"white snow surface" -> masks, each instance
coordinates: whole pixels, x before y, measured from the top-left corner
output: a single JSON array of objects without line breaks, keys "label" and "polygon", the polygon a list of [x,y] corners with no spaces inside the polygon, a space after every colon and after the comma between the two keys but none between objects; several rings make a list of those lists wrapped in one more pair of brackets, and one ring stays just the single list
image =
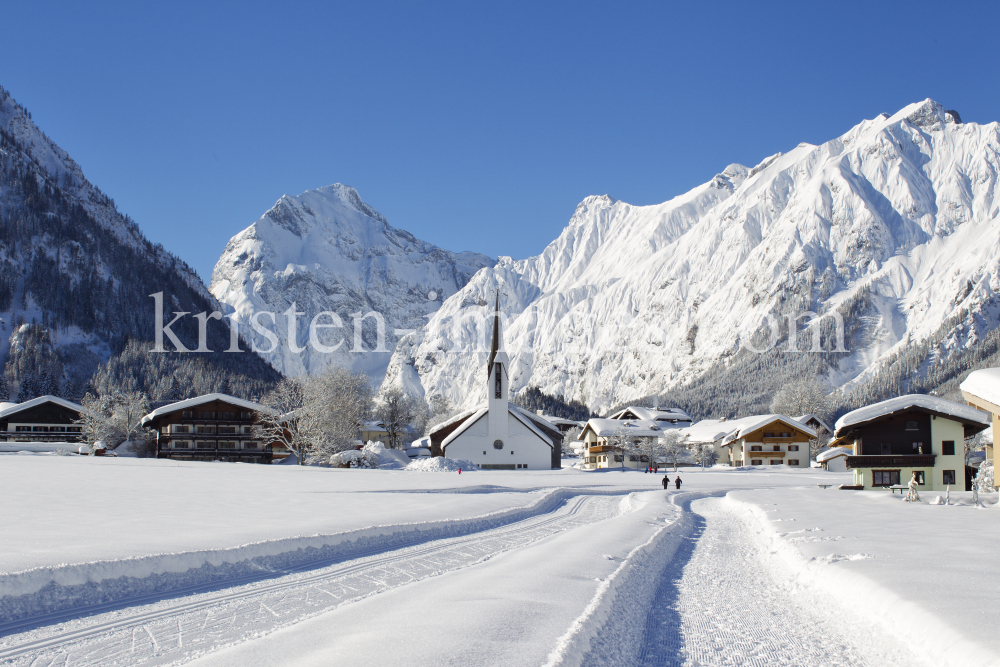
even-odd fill
[{"label": "white snow surface", "polygon": [[468,460],[460,459],[454,459],[443,457],[419,457],[409,462],[405,469],[407,472],[456,472],[460,470],[463,472],[480,471],[479,467],[474,463]]},{"label": "white snow surface", "polygon": [[835,432],[839,434],[843,428],[913,407],[917,407],[927,409],[965,421],[970,421],[987,425],[991,424],[989,414],[971,406],[963,405],[935,396],[915,394],[910,394],[890,399],[849,412],[841,417],[835,424]]},{"label": "white snow surface", "polygon": [[[987,510],[972,508],[968,493],[951,493],[952,505],[909,504],[884,491],[848,492],[816,485],[850,483],[850,474],[811,469],[685,469],[683,491],[662,491],[659,476],[633,471],[479,471],[469,476],[449,472],[412,475],[397,471],[48,456],[0,457],[0,482],[5,490],[5,521],[0,526],[0,659],[8,664],[138,665],[193,661],[202,665],[496,665],[871,665],[875,667],[998,664],[1000,639],[983,629],[1000,576],[984,565],[1000,546],[996,494],[986,494]],[[103,512],[79,498],[100,498]],[[109,498],[137,498],[144,502],[108,502]]]},{"label": "white snow surface", "polygon": [[493,290],[502,286],[512,393],[533,386],[552,396],[580,400],[598,413],[689,383],[742,349],[767,313],[825,312],[865,293],[870,304],[856,340],[846,341],[850,353],[828,379],[833,386],[849,389],[873,376],[890,353],[927,338],[953,316],[960,320],[934,355],[941,360],[981,339],[998,321],[994,294],[1000,289],[1000,256],[994,250],[1000,241],[1000,187],[1000,124],[957,123],[937,102],[926,100],[861,123],[844,134],[818,146],[802,144],[750,168],[732,164],[707,183],[659,205],[634,206],[607,196],[591,196],[581,202],[562,233],[537,256],[521,260],[501,257],[496,266],[484,269],[431,316],[426,326],[399,341],[386,377],[423,396],[443,395],[455,404],[472,407],[484,380]]},{"label": "white snow surface", "polygon": [[960,389],[963,391],[979,397],[996,405],[1000,405],[1000,368],[988,368],[972,372],[968,376],[960,385]]},{"label": "white snow surface", "polygon": [[[407,331],[420,327],[445,299],[455,294],[478,269],[494,265],[493,259],[474,252],[453,253],[421,240],[407,232],[390,226],[384,216],[362,201],[355,189],[338,183],[292,196],[285,195],[255,223],[231,239],[213,271],[210,290],[221,302],[233,307],[242,333],[262,350],[262,355],[285,376],[319,372],[331,364],[366,372],[380,383],[397,340]],[[374,317],[364,321],[365,335],[356,342],[354,319],[371,311],[380,313],[384,319],[384,350],[377,350]],[[318,319],[317,342],[337,350],[325,352],[308,344],[310,323],[321,312],[335,312],[343,325],[340,329],[329,314]],[[259,323],[277,335],[278,345],[268,353],[272,343],[252,329],[250,320],[256,313],[275,313],[276,322],[261,314]],[[298,353],[289,344],[289,319],[282,315],[294,304],[298,313],[296,345],[305,347]]]}]

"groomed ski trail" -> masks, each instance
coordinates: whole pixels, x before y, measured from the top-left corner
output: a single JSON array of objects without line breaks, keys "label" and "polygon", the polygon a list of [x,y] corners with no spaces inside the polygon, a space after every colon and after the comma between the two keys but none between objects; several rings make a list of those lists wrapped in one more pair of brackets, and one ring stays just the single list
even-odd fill
[{"label": "groomed ski trail", "polygon": [[471,566],[501,553],[523,547],[555,533],[602,520],[623,512],[623,496],[583,496],[571,499],[553,512],[471,535],[441,540],[249,585],[137,607],[131,607],[7,637],[0,643],[0,661],[13,665],[151,665],[190,660],[220,647],[239,643],[365,597],[449,571]]},{"label": "groomed ski trail", "polygon": [[[874,667],[911,666],[925,664],[900,642],[868,626],[818,592],[794,583],[794,573],[778,556],[768,550],[753,519],[721,498],[704,498],[691,502],[685,510],[692,512],[692,532],[684,540],[659,578],[649,583],[657,588],[646,622],[636,664],[651,667],[696,667],[719,666],[769,667],[784,665],[797,667],[870,666]],[[583,661],[587,665],[610,665],[606,652],[604,658]]]}]

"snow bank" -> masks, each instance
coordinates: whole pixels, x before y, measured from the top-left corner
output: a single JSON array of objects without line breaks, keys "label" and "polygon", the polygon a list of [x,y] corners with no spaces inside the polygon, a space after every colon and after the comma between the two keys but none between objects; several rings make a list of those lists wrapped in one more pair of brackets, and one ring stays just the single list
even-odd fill
[{"label": "snow bank", "polygon": [[469,471],[477,471],[481,469],[471,461],[459,459],[451,459],[444,457],[434,457],[426,458],[422,457],[410,462],[404,469],[408,471],[427,472],[454,472],[460,469],[464,472]]},{"label": "snow bank", "polygon": [[471,534],[506,525],[553,511],[569,498],[580,495],[622,495],[624,490],[581,490],[558,488],[535,492],[539,497],[527,505],[462,519],[377,526],[334,534],[303,536],[252,543],[226,549],[160,554],[140,557],[40,568],[0,575],[0,623],[7,623],[55,611],[128,600],[139,603],[143,597],[163,595],[181,590],[189,591],[214,584],[236,585],[266,578],[293,568],[319,567],[336,560],[347,560],[446,538]]},{"label": "snow bank", "polygon": [[410,459],[404,451],[387,448],[380,442],[368,441],[363,450],[377,457],[379,462],[379,468],[384,469],[402,469],[407,467],[410,463]]},{"label": "snow bank", "polygon": [[[968,633],[949,622],[957,619],[943,618],[935,612],[933,606],[928,607],[858,572],[843,568],[829,567],[830,563],[873,559],[873,555],[865,553],[845,554],[838,553],[807,560],[795,545],[783,539],[763,509],[755,504],[727,496],[725,500],[756,519],[762,528],[761,539],[765,540],[772,552],[778,554],[797,574],[798,582],[818,588],[858,614],[874,627],[880,627],[913,647],[916,652],[928,656],[928,663],[941,667],[1000,664],[1000,656],[976,640],[971,633],[980,631],[976,623],[967,624]],[[912,581],[919,582],[921,576],[941,576],[936,572],[913,572]],[[891,567],[898,568],[908,565],[897,561]]]},{"label": "snow bank", "polygon": [[[545,663],[545,667],[579,665],[583,663],[601,665],[624,664],[638,664],[647,622],[647,615],[656,594],[660,575],[671,561],[683,540],[691,534],[694,524],[693,514],[687,510],[691,501],[706,495],[681,493],[671,496],[671,503],[678,511],[644,543],[634,548],[609,577],[601,582],[593,598],[584,611],[558,641]],[[634,496],[630,495],[623,503],[634,503]]]}]

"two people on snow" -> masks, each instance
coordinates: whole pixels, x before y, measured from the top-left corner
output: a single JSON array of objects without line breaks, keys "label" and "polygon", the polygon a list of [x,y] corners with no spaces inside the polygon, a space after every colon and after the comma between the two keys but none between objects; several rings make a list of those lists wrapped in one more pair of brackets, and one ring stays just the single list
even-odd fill
[{"label": "two people on snow", "polygon": [[[668,489],[670,482],[669,476],[665,474],[662,480],[662,485],[664,490]],[[678,491],[681,487],[682,481],[679,475],[678,475],[675,481],[675,487]]]}]

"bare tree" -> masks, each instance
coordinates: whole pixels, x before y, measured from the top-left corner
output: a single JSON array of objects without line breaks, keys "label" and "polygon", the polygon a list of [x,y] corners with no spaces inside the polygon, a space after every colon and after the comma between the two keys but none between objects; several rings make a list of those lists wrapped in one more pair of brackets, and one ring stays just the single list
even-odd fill
[{"label": "bare tree", "polygon": [[830,403],[827,393],[819,382],[813,377],[793,381],[787,384],[774,395],[770,408],[773,413],[786,415],[793,418],[801,415],[812,414],[825,418],[828,414]]},{"label": "bare tree", "polygon": [[636,451],[633,435],[629,431],[627,426],[623,425],[617,428],[606,440],[607,445],[611,448],[612,455],[617,452],[620,457],[621,465],[621,469],[624,473],[624,460],[627,455],[634,455]]},{"label": "bare tree", "polygon": [[829,434],[823,429],[821,429],[815,438],[809,440],[809,452],[811,460],[815,460],[818,455],[827,447],[831,439]]},{"label": "bare tree", "polygon": [[687,448],[683,443],[681,434],[676,430],[668,430],[661,435],[659,439],[659,445],[667,462],[673,463],[675,473],[677,471],[679,459],[687,452]]},{"label": "bare tree", "polygon": [[372,390],[368,376],[363,373],[353,373],[343,368],[335,368],[320,375],[312,376],[306,384],[305,411],[315,423],[310,434],[312,440],[311,453],[324,461],[328,461],[331,455],[354,447],[361,426],[372,410]]},{"label": "bare tree", "polygon": [[385,429],[388,435],[390,448],[400,449],[401,440],[405,427],[414,420],[415,412],[413,400],[398,387],[388,387],[382,391],[376,400],[375,407],[375,416]]},{"label": "bare tree", "polygon": [[718,459],[718,454],[714,445],[714,443],[700,443],[695,446],[695,452],[696,460],[699,462],[703,469],[715,465]]},{"label": "bare tree", "polygon": [[88,444],[103,442],[108,450],[112,450],[128,442],[133,451],[140,456],[149,456],[155,454],[155,445],[156,433],[141,424],[141,420],[149,411],[148,400],[145,395],[138,392],[116,392],[97,397],[88,393],[82,400],[83,411],[76,423],[81,425],[81,434]]},{"label": "bare tree", "polygon": [[305,399],[305,391],[304,382],[298,378],[284,378],[274,389],[264,396],[260,403],[268,410],[258,412],[257,420],[253,428],[254,437],[259,438],[266,444],[278,443],[296,455],[298,465],[305,465],[312,440],[308,436],[308,431],[312,423],[303,410]]}]

